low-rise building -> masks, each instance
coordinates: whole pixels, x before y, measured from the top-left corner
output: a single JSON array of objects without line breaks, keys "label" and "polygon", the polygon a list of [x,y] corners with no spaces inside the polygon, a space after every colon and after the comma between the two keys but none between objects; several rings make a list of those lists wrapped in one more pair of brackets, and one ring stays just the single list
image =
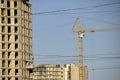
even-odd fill
[{"label": "low-rise building", "polygon": [[36,80],[64,80],[63,77],[64,79],[64,75],[63,71],[64,73],[63,67],[62,69],[60,65],[50,64],[40,64],[38,65],[34,65],[33,76],[34,74],[33,79]]}]

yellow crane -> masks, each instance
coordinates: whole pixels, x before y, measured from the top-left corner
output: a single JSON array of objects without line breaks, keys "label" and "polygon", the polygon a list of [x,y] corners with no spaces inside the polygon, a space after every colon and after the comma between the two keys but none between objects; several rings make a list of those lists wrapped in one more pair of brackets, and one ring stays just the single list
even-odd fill
[{"label": "yellow crane", "polygon": [[80,24],[80,18],[78,15],[77,19],[77,23],[78,29],[76,30],[74,29],[75,25],[74,27],[73,25],[72,32],[76,32],[78,35],[78,50],[79,64],[79,77],[80,75],[79,80],[87,80],[88,78],[88,77],[86,73],[87,70],[84,64],[84,63],[83,59],[84,61],[83,56],[83,41],[84,33],[87,32],[100,32],[109,31],[120,30],[120,27],[107,28],[99,29],[83,30],[82,29],[82,28]]},{"label": "yellow crane", "polygon": [[82,42],[83,44],[84,31],[83,29],[82,31],[82,28],[80,24],[80,17],[78,15],[77,20],[77,22],[78,30],[74,30],[74,26],[72,29],[72,32],[77,32],[78,34],[78,50],[79,64],[79,77],[80,75],[79,80],[86,80],[85,76],[86,78],[85,71],[85,66],[83,62],[83,46]]}]

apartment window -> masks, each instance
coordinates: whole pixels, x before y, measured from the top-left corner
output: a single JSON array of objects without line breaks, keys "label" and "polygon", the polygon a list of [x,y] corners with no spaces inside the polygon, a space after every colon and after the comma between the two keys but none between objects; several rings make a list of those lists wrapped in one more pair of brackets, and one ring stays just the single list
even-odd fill
[{"label": "apartment window", "polygon": [[18,58],[18,52],[15,52],[15,58]]},{"label": "apartment window", "polygon": [[15,49],[18,49],[18,44],[15,44]]},{"label": "apartment window", "polygon": [[14,20],[15,25],[16,24],[18,23],[18,19],[16,17]]},{"label": "apartment window", "polygon": [[11,20],[12,19],[8,18],[8,22],[10,25],[11,21]]},{"label": "apartment window", "polygon": [[8,42],[10,39],[10,35],[8,35]]},{"label": "apartment window", "polygon": [[15,78],[15,80],[18,80],[18,78]]},{"label": "apartment window", "polygon": [[10,47],[11,43],[8,43],[8,49],[10,49]]},{"label": "apartment window", "polygon": [[2,17],[1,23],[5,23],[5,19],[6,18]]},{"label": "apartment window", "polygon": [[8,33],[11,33],[11,28],[12,27],[8,26]]},{"label": "apartment window", "polygon": [[2,26],[2,31],[4,34],[5,30],[5,26]]},{"label": "apartment window", "polygon": [[10,9],[8,9],[7,12],[7,16],[8,16],[12,15],[10,13]]},{"label": "apartment window", "polygon": [[18,29],[17,25],[14,29],[15,33],[19,32],[18,31]]},{"label": "apartment window", "polygon": [[2,52],[2,58],[5,58],[5,52]]},{"label": "apartment window", "polygon": [[5,43],[2,43],[2,49],[5,49]]},{"label": "apartment window", "polygon": [[2,78],[2,80],[5,80],[5,78]]},{"label": "apartment window", "polygon": [[2,35],[2,41],[5,41],[5,35]]},{"label": "apartment window", "polygon": [[3,7],[1,10],[1,15],[5,15],[5,9]]},{"label": "apartment window", "polygon": [[8,63],[8,67],[10,67],[11,61],[9,59]]},{"label": "apartment window", "polygon": [[5,75],[5,69],[2,69],[2,75]]},{"label": "apartment window", "polygon": [[15,41],[18,41],[18,35],[15,35]]},{"label": "apartment window", "polygon": [[14,7],[17,7],[17,1],[14,1]]},{"label": "apartment window", "polygon": [[9,77],[8,80],[11,80],[11,77]]},{"label": "apartment window", "polygon": [[10,58],[10,56],[11,52],[8,52],[8,58]]},{"label": "apartment window", "polygon": [[2,63],[2,67],[5,67],[5,61],[3,59]]},{"label": "apartment window", "polygon": [[18,61],[15,61],[15,67],[18,67]]},{"label": "apartment window", "polygon": [[7,1],[7,7],[10,7],[10,1]]},{"label": "apartment window", "polygon": [[14,12],[14,16],[17,16],[17,10],[15,8]]},{"label": "apartment window", "polygon": [[10,75],[11,69],[8,69],[8,75]]},{"label": "apartment window", "polygon": [[1,0],[2,5],[4,2],[4,0]]},{"label": "apartment window", "polygon": [[18,69],[15,69],[15,75],[19,74],[18,73]]}]

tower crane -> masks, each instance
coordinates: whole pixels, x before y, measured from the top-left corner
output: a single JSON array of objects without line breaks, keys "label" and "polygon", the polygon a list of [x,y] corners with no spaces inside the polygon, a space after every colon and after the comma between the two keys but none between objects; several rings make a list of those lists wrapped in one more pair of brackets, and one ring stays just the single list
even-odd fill
[{"label": "tower crane", "polygon": [[73,25],[72,32],[76,32],[78,35],[78,51],[79,65],[79,80],[87,80],[86,70],[87,71],[85,68],[84,62],[83,59],[84,61],[83,56],[83,41],[84,33],[87,32],[100,32],[109,31],[120,30],[120,27],[109,28],[97,29],[86,30],[82,30],[82,28],[80,24],[80,18],[78,15],[77,20],[77,25],[78,29],[76,30],[74,29],[75,25],[74,27]]}]

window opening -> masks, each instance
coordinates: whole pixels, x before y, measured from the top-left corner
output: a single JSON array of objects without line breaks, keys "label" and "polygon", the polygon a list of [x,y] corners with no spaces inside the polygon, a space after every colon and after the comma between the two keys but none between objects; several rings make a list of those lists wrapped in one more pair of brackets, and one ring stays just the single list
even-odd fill
[{"label": "window opening", "polygon": [[1,15],[5,15],[5,9],[3,7],[1,10]]},{"label": "window opening", "polygon": [[8,18],[8,22],[10,25],[11,21],[11,20],[12,19]]},{"label": "window opening", "polygon": [[10,35],[8,35],[8,42],[10,39]]},{"label": "window opening", "polygon": [[7,7],[10,7],[10,1],[7,1]]},{"label": "window opening", "polygon": [[5,41],[5,35],[2,35],[2,41]]},{"label": "window opening", "polygon": [[8,67],[10,67],[11,61],[9,59],[8,63]]},{"label": "window opening", "polygon": [[18,23],[18,19],[16,18],[15,17],[14,23],[17,24]]},{"label": "window opening", "polygon": [[5,49],[5,43],[2,43],[2,49]]},{"label": "window opening", "polygon": [[18,52],[15,52],[15,58],[18,58]]},{"label": "window opening", "polygon": [[18,61],[15,61],[15,67],[18,67]]},{"label": "window opening", "polygon": [[0,22],[5,23],[5,19],[6,18],[2,17],[2,21]]},{"label": "window opening", "polygon": [[2,0],[1,2],[3,5],[4,1],[4,0]]},{"label": "window opening", "polygon": [[8,49],[10,49],[10,45],[12,44],[8,43]]},{"label": "window opening", "polygon": [[8,26],[8,33],[11,33],[11,28],[12,27]]},{"label": "window opening", "polygon": [[5,69],[2,69],[2,75],[5,75]]},{"label": "window opening", "polygon": [[18,27],[15,27],[14,30],[16,34],[18,31]]},{"label": "window opening", "polygon": [[14,10],[14,16],[17,16],[17,10]]},{"label": "window opening", "polygon": [[5,67],[5,61],[3,59],[2,63],[2,67]]},{"label": "window opening", "polygon": [[2,52],[2,58],[5,58],[5,52]]},{"label": "window opening", "polygon": [[8,75],[10,75],[11,69],[8,69]]},{"label": "window opening", "polygon": [[2,31],[4,34],[5,30],[5,26],[2,26]]},{"label": "window opening", "polygon": [[10,10],[8,8],[7,12],[7,16],[8,16],[12,15],[10,14]]},{"label": "window opening", "polygon": [[18,49],[18,44],[15,44],[15,49]]},{"label": "window opening", "polygon": [[15,75],[19,74],[18,73],[18,69],[15,69]]},{"label": "window opening", "polygon": [[14,1],[14,7],[17,7],[17,1]]},{"label": "window opening", "polygon": [[8,58],[10,58],[10,56],[11,52],[8,52]]},{"label": "window opening", "polygon": [[15,41],[18,41],[18,35],[15,35]]}]

